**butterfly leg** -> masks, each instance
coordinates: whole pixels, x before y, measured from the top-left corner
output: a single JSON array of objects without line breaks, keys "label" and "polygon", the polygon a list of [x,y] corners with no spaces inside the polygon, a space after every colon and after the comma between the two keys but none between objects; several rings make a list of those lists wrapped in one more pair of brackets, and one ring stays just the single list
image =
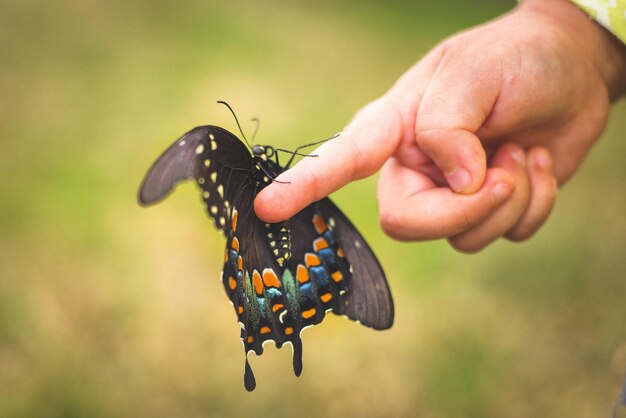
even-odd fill
[{"label": "butterfly leg", "polygon": [[320,144],[335,138],[341,134],[337,133],[331,137],[315,142],[299,146],[293,151],[282,149],[276,149],[276,151],[281,151],[286,152],[292,154],[290,158],[284,168],[286,171],[291,165],[296,155],[305,156],[315,157],[318,155],[304,154],[297,152],[301,149]]},{"label": "butterfly leg", "polygon": [[259,164],[256,166],[259,167],[264,174],[268,176],[273,182],[276,182],[282,184],[290,184],[290,182],[285,182],[276,180],[276,176],[268,172],[263,165]]}]

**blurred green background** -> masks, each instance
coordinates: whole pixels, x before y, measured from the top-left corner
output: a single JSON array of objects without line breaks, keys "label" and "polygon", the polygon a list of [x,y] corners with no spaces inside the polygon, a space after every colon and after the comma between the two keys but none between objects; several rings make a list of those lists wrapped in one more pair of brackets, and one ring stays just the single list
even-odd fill
[{"label": "blurred green background", "polygon": [[563,189],[548,224],[530,241],[519,245],[501,241],[476,256],[460,255],[441,242],[399,244],[383,236],[376,219],[375,178],[352,184],[333,197],[361,229],[385,265],[396,302],[396,323],[390,331],[376,332],[334,316],[304,334],[304,372],[299,379],[292,375],[290,349],[267,349],[263,357],[251,357],[259,387],[248,394],[242,384],[244,359],[236,319],[219,280],[224,243],[203,211],[195,188],[187,184],[159,206],[143,210],[135,203],[136,190],[146,170],[159,153],[184,131],[204,123],[236,129],[230,114],[214,101],[229,100],[244,122],[257,115],[262,121],[257,141],[290,148],[325,137],[341,129],[359,107],[383,93],[396,78],[442,38],[505,12],[514,1],[379,2],[375,1],[274,2],[69,0],[64,1],[4,0],[0,12],[0,417],[266,417],[320,416],[331,417],[607,417],[618,391],[626,361],[625,203],[626,105],[615,104],[606,133],[576,177]]}]

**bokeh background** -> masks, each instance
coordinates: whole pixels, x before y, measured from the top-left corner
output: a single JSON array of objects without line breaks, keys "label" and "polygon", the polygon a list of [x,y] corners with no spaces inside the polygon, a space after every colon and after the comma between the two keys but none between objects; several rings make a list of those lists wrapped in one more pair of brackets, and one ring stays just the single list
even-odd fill
[{"label": "bokeh background", "polygon": [[326,137],[342,128],[359,108],[385,91],[400,74],[445,36],[499,15],[514,5],[514,1],[366,1],[266,2],[139,0],[68,0],[62,1],[4,0],[0,7],[0,417],[296,417],[608,417],[619,390],[626,361],[625,203],[626,103],[615,104],[605,134],[576,177],[563,189],[548,224],[530,241],[519,245],[501,241],[477,255],[459,255],[442,242],[396,244],[382,234],[377,223],[374,178],[351,184],[333,197],[360,228],[385,265],[396,302],[396,323],[391,330],[377,333],[334,315],[304,334],[304,372],[300,378],[293,377],[290,350],[268,347],[263,357],[251,357],[259,387],[248,394],[242,384],[244,360],[235,315],[219,280],[224,242],[206,217],[194,186],[186,185],[157,207],[143,209],[135,203],[136,190],[146,170],[159,153],[184,131],[204,123],[236,129],[230,114],[214,101],[229,100],[251,133],[251,116],[262,118],[257,141],[289,148]]}]

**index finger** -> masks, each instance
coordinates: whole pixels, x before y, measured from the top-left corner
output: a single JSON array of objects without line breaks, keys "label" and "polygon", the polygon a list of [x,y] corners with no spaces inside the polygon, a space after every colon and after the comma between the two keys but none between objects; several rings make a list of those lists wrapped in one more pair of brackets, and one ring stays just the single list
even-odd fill
[{"label": "index finger", "polygon": [[374,174],[392,154],[398,145],[402,135],[402,117],[400,112],[390,100],[382,98],[369,104],[358,113],[353,120],[339,136],[325,143],[312,152],[315,158],[304,158],[292,168],[279,175],[275,181],[260,192],[255,200],[255,212],[260,219],[266,222],[279,222],[292,216],[313,202],[317,201],[352,181]]}]

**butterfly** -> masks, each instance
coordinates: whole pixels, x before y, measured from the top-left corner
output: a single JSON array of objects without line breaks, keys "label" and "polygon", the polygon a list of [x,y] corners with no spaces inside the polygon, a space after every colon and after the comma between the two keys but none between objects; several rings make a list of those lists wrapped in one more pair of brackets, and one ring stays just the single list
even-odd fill
[{"label": "butterfly", "polygon": [[324,198],[308,206],[284,222],[265,223],[256,216],[253,207],[255,196],[291,165],[298,150],[294,151],[285,167],[279,164],[278,150],[270,146],[249,146],[232,133],[217,126],[207,125],[194,128],[175,141],[154,163],[145,177],[139,191],[139,204],[146,206],[162,201],[181,181],[195,180],[200,189],[208,214],[216,226],[226,236],[222,281],[228,297],[235,308],[245,352],[244,385],[249,392],[256,388],[256,381],[248,360],[248,353],[262,354],[264,341],[273,341],[278,348],[288,343],[292,345],[294,374],[298,377],[302,370],[302,348],[301,333],[305,328],[322,322],[327,312],[343,315],[368,327],[379,330],[391,327],[394,315],[393,301],[384,271],[368,244],[349,220],[329,198]]}]

